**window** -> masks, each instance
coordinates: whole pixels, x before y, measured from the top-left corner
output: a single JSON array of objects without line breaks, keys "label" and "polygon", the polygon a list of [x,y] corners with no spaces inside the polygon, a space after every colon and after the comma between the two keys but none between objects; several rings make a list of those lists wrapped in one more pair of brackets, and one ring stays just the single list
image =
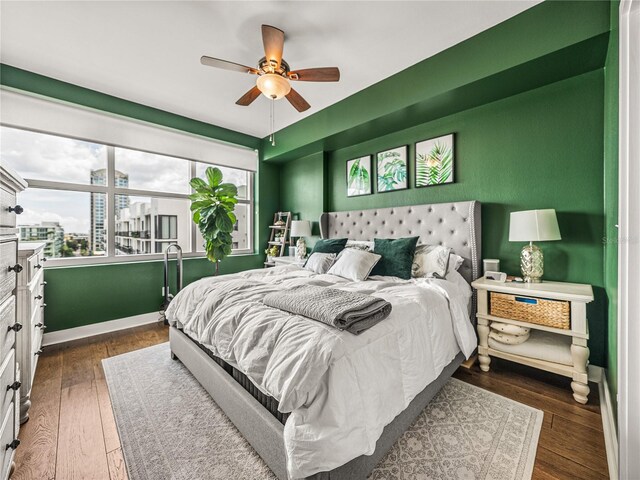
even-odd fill
[{"label": "window", "polygon": [[190,201],[182,198],[170,198],[116,195],[115,224],[115,255],[134,255],[156,253],[163,253],[164,249],[157,250],[153,245],[156,239],[172,240],[166,244],[177,243],[185,253],[191,252],[191,226]]},{"label": "window", "polygon": [[[46,241],[46,256],[62,264],[101,262],[129,257],[162,254],[170,244],[177,243],[186,255],[202,255],[204,240],[191,218],[189,195],[191,191],[188,181],[194,176],[202,177],[209,164],[183,159],[0,126],[0,160],[14,169],[29,182],[29,188],[18,195],[18,201],[25,211],[18,218],[21,241]],[[236,206],[237,221],[233,234],[233,253],[252,252],[253,177],[251,172],[220,166],[226,182],[237,184],[240,202]]]},{"label": "window", "polygon": [[177,216],[173,215],[158,215],[157,220],[156,234],[157,238],[162,239],[177,239]]},{"label": "window", "polygon": [[24,211],[18,218],[19,237],[22,242],[34,241],[47,243],[44,250],[46,258],[104,256],[106,252],[105,247],[105,221],[104,212],[98,212],[94,205],[106,203],[106,196],[101,193],[94,193],[50,190],[46,189],[28,189],[18,195],[18,203],[23,206]]},{"label": "window", "polygon": [[127,182],[121,186],[139,190],[158,191],[187,194],[191,193],[188,181],[191,177],[190,171],[191,163],[182,159],[155,154],[115,147],[115,168],[117,172],[126,172]]}]

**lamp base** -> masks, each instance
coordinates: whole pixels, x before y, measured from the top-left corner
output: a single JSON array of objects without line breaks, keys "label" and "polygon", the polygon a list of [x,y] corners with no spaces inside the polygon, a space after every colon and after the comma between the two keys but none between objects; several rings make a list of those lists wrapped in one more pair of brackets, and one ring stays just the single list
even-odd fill
[{"label": "lamp base", "polygon": [[538,283],[542,281],[542,276],[544,272],[544,259],[542,250],[531,242],[530,244],[523,247],[521,253],[521,269],[524,280],[527,283]]},{"label": "lamp base", "polygon": [[305,240],[301,237],[297,240],[296,249],[296,258],[299,260],[303,260],[306,256],[306,245]]}]

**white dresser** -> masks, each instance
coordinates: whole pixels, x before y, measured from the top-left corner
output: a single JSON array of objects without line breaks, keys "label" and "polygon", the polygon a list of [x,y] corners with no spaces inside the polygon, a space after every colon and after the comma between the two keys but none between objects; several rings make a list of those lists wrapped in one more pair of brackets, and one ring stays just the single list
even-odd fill
[{"label": "white dresser", "polygon": [[19,242],[18,247],[18,261],[23,267],[22,272],[18,274],[17,301],[17,318],[19,323],[23,325],[23,329],[17,334],[17,358],[21,373],[20,418],[21,424],[28,420],[28,411],[31,405],[30,397],[32,384],[38,359],[41,352],[42,339],[45,328],[44,321],[44,310],[46,306],[44,302],[44,288],[45,284],[43,270],[45,260],[44,255],[45,242]]},{"label": "white dresser", "polygon": [[16,193],[25,189],[28,185],[13,170],[0,166],[0,479],[7,479],[13,471],[15,450],[18,446],[19,414],[18,404],[20,392],[20,383],[17,377],[18,373],[16,345],[17,335],[23,327],[16,319],[16,289],[17,275],[24,270],[17,260],[18,232],[16,228],[16,215],[22,213],[22,208],[16,205]]}]

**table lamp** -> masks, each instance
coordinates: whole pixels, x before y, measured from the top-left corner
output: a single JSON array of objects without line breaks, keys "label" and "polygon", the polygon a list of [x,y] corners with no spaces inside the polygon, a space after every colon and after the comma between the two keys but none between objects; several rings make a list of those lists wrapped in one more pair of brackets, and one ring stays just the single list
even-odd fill
[{"label": "table lamp", "polygon": [[533,244],[534,241],[553,241],[561,239],[556,213],[554,209],[544,209],[542,210],[532,210],[515,212],[511,212],[510,217],[509,241],[515,242],[524,241],[530,243],[522,248],[521,255],[521,270],[525,282],[535,283],[540,282],[544,271],[544,262],[543,253],[540,248]]},{"label": "table lamp", "polygon": [[306,256],[306,245],[305,241],[303,237],[311,235],[311,226],[309,221],[299,220],[294,220],[291,224],[291,238],[298,237],[296,248],[296,258],[300,260],[304,259]]}]

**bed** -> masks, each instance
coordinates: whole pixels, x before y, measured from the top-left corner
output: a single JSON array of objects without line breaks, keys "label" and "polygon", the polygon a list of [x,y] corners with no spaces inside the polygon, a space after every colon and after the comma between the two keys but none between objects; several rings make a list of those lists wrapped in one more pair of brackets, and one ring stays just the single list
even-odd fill
[{"label": "bed", "polygon": [[[394,306],[391,317],[358,336],[343,332],[336,333],[319,323],[295,317],[282,318],[256,301],[260,294],[306,282],[326,281],[346,290],[365,287],[333,278],[319,278],[294,265],[200,280],[174,299],[175,305],[167,313],[171,324],[170,339],[172,355],[183,363],[225,412],[278,478],[364,479],[442,387],[474,346],[469,338],[476,299],[471,300],[471,318],[468,310],[462,313],[455,293],[445,281],[406,282],[382,276],[366,282],[367,292],[388,299]],[[323,238],[348,238],[356,240],[390,237],[420,236],[420,243],[448,246],[465,260],[458,271],[468,284],[478,277],[480,242],[480,204],[474,201],[327,213],[319,219]],[[251,321],[252,334],[236,335],[244,326],[245,318]],[[224,312],[225,317],[212,322],[215,312]],[[261,353],[268,350],[271,357],[262,359]]]}]

